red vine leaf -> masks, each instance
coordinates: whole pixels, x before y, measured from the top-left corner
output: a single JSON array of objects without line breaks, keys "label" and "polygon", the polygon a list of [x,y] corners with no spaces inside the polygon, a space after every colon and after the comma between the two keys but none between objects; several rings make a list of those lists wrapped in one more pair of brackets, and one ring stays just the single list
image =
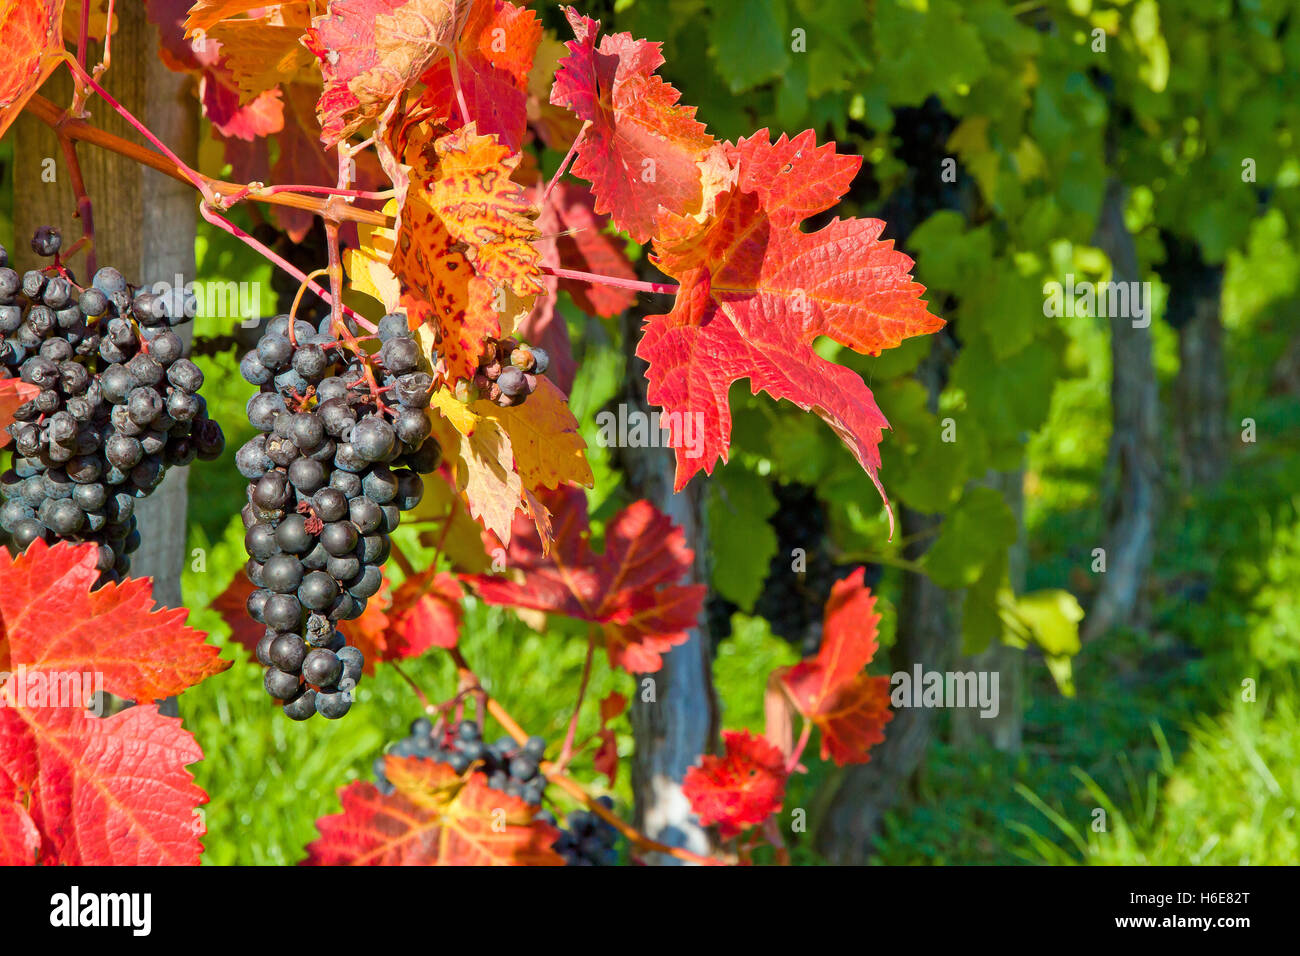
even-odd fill
[{"label": "red vine leaf", "polygon": [[488,788],[481,774],[471,773],[463,780],[448,765],[425,759],[388,756],[385,761],[385,774],[396,789],[391,795],[384,795],[370,782],[354,782],[340,790],[343,812],[317,821],[320,837],[308,846],[307,865],[563,865],[563,859],[550,848],[560,834],[556,828],[534,818],[534,810],[519,799]]},{"label": "red vine leaf", "polygon": [[876,599],[863,584],[865,569],[860,567],[847,578],[835,583],[825,609],[822,645],[815,657],[774,672],[797,710],[821,730],[821,759],[831,758],[838,765],[869,762],[869,749],[884,740],[884,725],[891,719],[889,677],[874,677],[862,672],[877,650],[879,614],[875,612]]},{"label": "red vine leaf", "polygon": [[[17,558],[0,549],[0,802],[19,800],[40,835],[40,863],[64,865],[123,865],[198,864],[203,826],[193,810],[207,799],[185,767],[203,757],[200,749],[178,719],[161,716],[149,700],[174,694],[227,667],[200,633],[184,626],[185,609],[154,611],[149,580],[130,580],[89,591],[97,576],[94,545],[46,545],[39,540]],[[142,702],[112,717],[100,720],[85,711],[94,693],[101,689]],[[30,829],[5,810],[4,855],[30,847]]]},{"label": "red vine leaf", "polygon": [[[548,205],[554,209],[557,227],[554,231],[558,263],[561,267],[615,278],[635,280],[637,276],[624,250],[624,239],[604,233],[609,217],[595,213],[595,201],[589,189],[579,184],[560,180],[555,186],[548,198]],[[636,301],[635,293],[629,289],[601,283],[592,283],[568,279],[559,279],[559,288],[569,292],[575,304],[587,314],[607,318],[617,315],[631,307]]]},{"label": "red vine leaf", "polygon": [[0,72],[0,136],[4,135],[30,98],[54,70],[59,61],[54,55],[62,51],[62,20],[64,0],[10,0],[0,11],[0,46],[5,52],[5,66]]},{"label": "red vine leaf", "polygon": [[16,559],[0,548],[0,616],[4,623],[4,635],[0,639],[0,669],[11,670],[24,665],[29,671],[99,674],[107,691],[129,699],[149,701],[177,694],[230,666],[205,639],[205,634],[185,626],[186,609],[154,609],[149,579],[130,579],[89,591],[98,574],[95,568],[96,549],[90,545],[59,544],[51,547],[38,540]]},{"label": "red vine leaf", "polygon": [[636,673],[657,671],[662,665],[662,655],[688,639],[688,631],[696,624],[706,591],[703,585],[677,585],[692,570],[693,552],[686,546],[684,532],[647,501],[637,501],[613,517],[606,526],[604,551],[598,555],[589,547],[586,497],[579,489],[566,488],[538,496],[555,517],[553,542],[547,555],[529,519],[517,516],[507,554],[507,568],[522,575],[519,580],[478,574],[465,578],[487,603],[558,613],[597,624],[612,665]]},{"label": "red vine leaf", "polygon": [[30,818],[43,834],[41,862],[50,865],[198,865],[204,825],[195,808],[208,800],[185,766],[202,759],[202,751],[178,718],[161,716],[155,705],[142,703],[105,719],[94,718],[78,707],[24,707],[16,679],[11,679],[0,691],[0,776],[8,775],[19,789],[31,795]]},{"label": "red vine leaf", "polygon": [[0,798],[0,866],[34,865],[40,844],[40,832],[20,802],[8,798]]},{"label": "red vine leaf", "polygon": [[230,76],[221,69],[213,68],[203,72],[200,84],[200,96],[204,114],[211,122],[215,130],[225,139],[233,138],[251,141],[280,132],[284,126],[284,107],[281,89],[267,90],[248,103],[241,105],[239,92]]},{"label": "red vine leaf", "polygon": [[[454,78],[452,60],[440,58],[421,79],[427,86],[420,105],[432,107],[450,129],[457,129],[472,122],[481,134],[494,135],[513,152],[518,152],[522,146],[527,120],[527,92],[528,76],[542,33],[541,25],[534,13],[503,0],[479,0],[473,6],[455,45]],[[462,118],[455,91],[458,79],[469,115]]]},{"label": "red vine leaf", "polygon": [[6,447],[12,440],[7,430],[8,426],[14,423],[14,412],[23,404],[35,398],[41,392],[39,387],[16,378],[0,379],[0,448]]},{"label": "red vine leaf", "polygon": [[434,62],[445,54],[469,12],[469,5],[458,0],[333,0],[326,13],[314,19],[303,41],[319,61],[325,84],[317,108],[322,128],[322,140],[328,147],[380,117],[396,97],[413,86]]},{"label": "red vine leaf", "polygon": [[579,119],[593,123],[580,146],[571,171],[592,183],[598,212],[612,214],[615,224],[641,243],[652,237],[660,207],[682,216],[708,212],[709,191],[705,169],[715,140],[695,118],[695,108],[677,104],[681,94],[653,72],[664,62],[658,43],[634,39],[627,33],[606,35],[595,43],[600,24],[567,7],[565,12],[576,39],[566,44],[570,52],[559,64],[550,98],[552,104],[569,108]]},{"label": "red vine leaf", "polygon": [[878,478],[880,432],[889,425],[859,375],[816,355],[813,341],[824,335],[861,353],[876,354],[912,336],[936,331],[944,322],[927,311],[920,285],[909,276],[913,261],[879,238],[885,224],[877,220],[834,220],[818,231],[806,233],[799,228],[804,218],[830,208],[847,189],[861,158],[835,154],[833,143],[817,147],[812,131],[771,143],[765,130],[727,150],[738,179],[734,188],[719,199],[716,217],[704,226],[685,216],[661,216],[655,263],[682,283],[672,312],[649,317],[637,353],[648,362],[648,398],[678,420],[674,430],[677,491],[699,470],[711,473],[718,459],[727,460],[731,426],[727,391],[735,381],[748,377],[752,389],[817,412],[834,429],[885,496]]},{"label": "red vine leaf", "polygon": [[717,825],[722,839],[738,836],[743,829],[760,824],[780,810],[784,799],[787,773],[782,753],[767,740],[746,730],[722,732],[726,751],[723,756],[704,755],[699,765],[687,770],[681,789],[703,826]]},{"label": "red vine leaf", "polygon": [[452,648],[457,645],[463,612],[461,601],[464,591],[454,574],[432,568],[406,579],[393,593],[392,606],[388,613],[390,621],[387,637],[388,650],[392,656],[405,658],[418,656],[432,647]]}]

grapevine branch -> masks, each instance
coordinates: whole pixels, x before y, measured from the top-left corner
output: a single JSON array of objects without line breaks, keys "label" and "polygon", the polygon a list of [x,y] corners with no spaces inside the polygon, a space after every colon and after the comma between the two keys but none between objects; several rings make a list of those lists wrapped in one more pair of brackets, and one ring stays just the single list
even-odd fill
[{"label": "grapevine branch", "polygon": [[58,137],[68,170],[77,204],[77,217],[81,221],[83,235],[87,248],[87,272],[93,275],[97,269],[96,253],[94,243],[94,228],[92,203],[86,190],[74,141],[58,130]]},{"label": "grapevine branch", "polygon": [[594,625],[590,625],[587,637],[587,648],[578,696],[568,728],[559,759],[556,765],[557,771],[562,771],[571,759],[573,755],[576,732],[582,704],[586,694],[594,656],[595,642]]},{"label": "grapevine branch", "polygon": [[[304,210],[320,215],[326,210],[329,200],[311,197],[292,190],[317,191],[323,187],[291,187],[283,186],[257,187],[251,184],[235,184],[211,178],[191,170],[192,178],[166,156],[96,127],[66,112],[41,94],[34,94],[28,102],[26,110],[61,136],[73,141],[82,141],[121,155],[179,181],[197,186],[194,176],[205,185],[216,206],[225,207],[243,199]],[[348,206],[339,209],[337,213],[341,219],[378,226],[391,225],[392,220],[380,212]],[[383,194],[352,191],[361,199],[379,198]]]}]

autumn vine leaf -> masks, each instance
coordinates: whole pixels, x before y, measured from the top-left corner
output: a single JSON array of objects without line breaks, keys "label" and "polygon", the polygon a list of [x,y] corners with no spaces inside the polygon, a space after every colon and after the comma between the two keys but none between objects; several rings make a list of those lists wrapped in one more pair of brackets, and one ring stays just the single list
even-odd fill
[{"label": "autumn vine leaf", "polygon": [[318,104],[323,142],[329,147],[366,125],[378,120],[399,95],[415,86],[427,69],[448,49],[468,15],[470,4],[459,0],[334,0],[323,15],[314,18],[303,42],[318,60],[325,85]]},{"label": "autumn vine leaf", "polygon": [[635,241],[645,243],[654,233],[660,208],[679,215],[707,214],[710,195],[727,169],[714,150],[715,140],[695,118],[695,108],[678,104],[680,93],[653,72],[664,62],[658,43],[634,39],[627,33],[606,35],[596,44],[600,24],[567,7],[565,12],[576,39],[567,43],[569,53],[560,63],[550,97],[551,104],[567,107],[580,119],[592,123],[578,150],[572,173],[591,182],[598,213],[611,213],[617,227],[628,232]]},{"label": "autumn vine leaf", "polygon": [[745,829],[762,823],[782,808],[788,774],[783,757],[777,748],[762,737],[744,730],[723,732],[724,756],[704,755],[698,765],[687,770],[681,789],[703,826],[717,825],[722,839],[732,839]]},{"label": "autumn vine leaf", "polygon": [[457,491],[464,495],[470,515],[507,544],[512,534],[512,524],[525,490],[520,476],[515,467],[513,444],[499,421],[490,418],[480,419],[465,405],[442,389],[432,395],[432,405],[440,414],[433,419],[433,432],[448,459]]},{"label": "autumn vine leaf", "polygon": [[309,82],[318,77],[315,56],[299,42],[308,24],[309,14],[307,4],[281,4],[257,19],[227,19],[214,24],[208,31],[206,38],[221,45],[222,63],[239,92],[240,103],[246,103],[266,91],[292,82]]},{"label": "autumn vine leaf", "polygon": [[507,565],[520,579],[483,575],[466,576],[466,580],[486,603],[556,613],[594,623],[606,649],[611,665],[636,673],[655,672],[662,666],[662,655],[685,641],[698,619],[706,589],[703,585],[676,584],[691,571],[693,552],[686,546],[684,532],[646,500],[635,502],[613,517],[606,525],[604,551],[598,554],[590,548],[586,496],[577,489],[567,488],[540,496],[543,503],[555,517],[553,542],[547,555],[526,519],[517,518],[507,553]]},{"label": "autumn vine leaf", "polygon": [[[194,810],[208,799],[185,766],[201,759],[203,753],[178,719],[162,716],[151,700],[180,692],[227,667],[201,633],[184,626],[185,610],[154,610],[149,580],[130,580],[89,591],[97,576],[95,546],[47,545],[38,539],[19,557],[0,549],[0,831],[0,864],[32,862],[32,830],[39,832],[38,862],[61,865],[197,865],[204,826]],[[139,702],[112,717],[98,719],[85,713],[95,693],[101,689]]]},{"label": "autumn vine leaf", "polygon": [[835,583],[825,609],[822,644],[816,656],[773,673],[797,711],[821,731],[821,759],[832,759],[839,766],[870,761],[869,749],[884,740],[884,725],[894,716],[889,707],[889,677],[869,675],[863,671],[876,652],[880,616],[875,610],[876,597],[863,584],[865,569],[860,567],[848,577]]},{"label": "autumn vine leaf", "polygon": [[204,826],[195,809],[208,800],[185,767],[202,759],[202,751],[178,718],[162,716],[155,705],[142,703],[105,719],[90,718],[80,708],[19,706],[8,683],[0,692],[5,699],[0,709],[0,776],[8,775],[31,800],[29,812],[45,838],[40,862],[50,865],[198,865]]},{"label": "autumn vine leaf", "polygon": [[[419,103],[435,110],[450,129],[458,129],[468,122],[474,123],[481,134],[494,135],[511,151],[519,151],[523,143],[527,119],[528,76],[543,31],[534,13],[503,0],[481,0],[473,4],[455,45],[454,79],[452,59],[439,59],[421,78],[427,87]],[[457,80],[469,114],[461,118],[456,94]]]},{"label": "autumn vine leaf", "polygon": [[64,0],[4,0],[0,10],[0,46],[5,50],[5,65],[0,71],[0,136],[4,135],[30,98],[54,70],[59,61],[56,55],[62,52],[62,21]]},{"label": "autumn vine leaf", "polygon": [[701,469],[710,474],[718,459],[727,460],[732,427],[727,392],[734,381],[748,378],[752,389],[817,412],[832,427],[886,497],[878,477],[880,432],[889,425],[859,374],[817,356],[812,344],[822,335],[862,353],[876,354],[912,336],[936,331],[944,322],[927,311],[922,287],[911,279],[912,260],[879,238],[885,224],[878,220],[836,219],[816,232],[802,232],[802,220],[831,208],[846,191],[862,159],[837,154],[832,143],[817,147],[812,131],[771,143],[766,130],[726,150],[738,177],[735,186],[720,199],[716,217],[701,227],[693,218],[661,214],[654,263],[682,284],[671,313],[648,317],[637,354],[648,362],[648,397],[674,420],[694,416],[704,443],[697,456],[686,441],[676,440],[676,491]]},{"label": "autumn vine leaf", "polygon": [[560,831],[535,817],[535,810],[517,798],[488,788],[483,776],[471,772],[463,779],[445,764],[419,758],[387,756],[384,773],[396,790],[385,796],[370,782],[354,782],[341,789],[342,813],[320,819],[317,824],[321,836],[307,847],[306,865],[563,865],[563,859],[551,849]]},{"label": "autumn vine leaf", "polygon": [[132,700],[148,701],[172,696],[229,667],[203,633],[185,626],[186,609],[155,609],[149,579],[129,579],[89,591],[97,576],[95,546],[61,544],[51,547],[38,540],[16,558],[0,548],[0,618],[5,626],[0,641],[0,671],[10,671],[20,664],[33,671],[101,674],[106,690]]},{"label": "autumn vine leaf", "polygon": [[509,544],[516,509],[529,504],[528,499],[571,482],[590,487],[594,480],[576,420],[559,390],[544,378],[539,378],[534,393],[521,405],[504,408],[484,399],[468,403],[460,402],[445,388],[434,391],[430,404],[437,414],[432,426],[448,460],[458,490],[464,494],[470,514],[504,543]]},{"label": "autumn vine leaf", "polygon": [[473,125],[440,136],[428,124],[417,124],[404,135],[409,184],[397,232],[382,227],[366,231],[362,248],[348,258],[348,268],[361,289],[381,298],[389,310],[401,307],[414,322],[437,330],[437,347],[450,378],[472,378],[487,339],[509,334],[516,318],[528,314],[534,297],[546,289],[541,277],[541,255],[532,243],[538,238],[532,207],[510,175],[520,160],[490,136],[478,136]]},{"label": "autumn vine leaf", "polygon": [[465,592],[454,574],[431,567],[405,580],[393,592],[392,605],[388,612],[389,624],[385,637],[385,643],[390,652],[401,657],[414,657],[434,647],[451,648],[457,646],[463,611],[461,601]]},{"label": "autumn vine leaf", "polygon": [[496,287],[505,287],[521,298],[544,291],[540,270],[540,256],[532,244],[539,236],[534,220],[535,210],[526,199],[522,187],[510,178],[521,158],[490,135],[479,135],[474,123],[432,140],[432,150],[424,149],[412,162],[412,183],[418,183],[428,203],[455,242],[462,244],[477,273]]},{"label": "autumn vine leaf", "polygon": [[[268,6],[261,0],[194,0],[188,11],[183,26],[186,36],[209,32],[217,23]],[[310,5],[304,1],[300,5],[305,8]],[[293,6],[297,4],[282,4],[281,6]]]}]

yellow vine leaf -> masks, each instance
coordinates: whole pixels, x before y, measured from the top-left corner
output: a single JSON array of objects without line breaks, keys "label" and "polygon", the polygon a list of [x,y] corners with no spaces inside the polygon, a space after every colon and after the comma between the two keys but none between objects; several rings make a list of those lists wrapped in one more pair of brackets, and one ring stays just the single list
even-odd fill
[{"label": "yellow vine leaf", "polygon": [[[536,211],[511,175],[522,158],[491,136],[477,134],[474,123],[433,140],[432,149],[423,148],[412,163],[413,190],[417,189],[457,243],[463,244],[466,255],[479,275],[522,298],[546,291],[540,272],[541,256],[533,243],[540,237],[535,223]],[[410,146],[418,148],[418,141],[413,138]]]},{"label": "yellow vine leaf", "polygon": [[269,15],[258,19],[224,20],[214,25],[206,36],[220,43],[225,65],[229,70],[240,92],[240,103],[250,102],[265,91],[276,88],[282,83],[309,82],[319,77],[315,56],[300,43],[306,24],[279,23]]}]

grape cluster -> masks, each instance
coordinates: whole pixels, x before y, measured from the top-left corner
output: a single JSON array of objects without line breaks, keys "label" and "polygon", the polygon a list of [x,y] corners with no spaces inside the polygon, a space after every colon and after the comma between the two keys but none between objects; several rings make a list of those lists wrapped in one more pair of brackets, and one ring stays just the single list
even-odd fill
[{"label": "grape cluster", "polygon": [[[411,723],[409,736],[395,744],[389,753],[397,756],[425,758],[448,764],[458,773],[463,773],[472,766],[487,777],[488,787],[518,798],[532,806],[541,806],[547,781],[539,769],[546,747],[545,739],[534,735],[522,746],[507,735],[490,744],[484,742],[478,723],[472,720],[465,720],[440,732],[427,718],[420,718]],[[382,757],[376,759],[373,769],[379,789],[387,794],[393,791],[384,774],[384,761]]]},{"label": "grape cluster", "polygon": [[[545,739],[533,735],[522,746],[507,735],[490,744],[484,742],[478,722],[464,719],[458,724],[436,726],[427,718],[421,717],[411,723],[408,735],[388,749],[390,755],[430,760],[447,764],[460,775],[471,769],[484,775],[488,786],[538,808],[536,818],[556,826],[556,818],[549,810],[540,809],[548,780],[539,770],[546,748]],[[618,832],[595,813],[580,810],[569,813],[567,830],[561,829],[559,838],[552,848],[571,866],[608,866],[618,864]],[[373,771],[377,787],[383,794],[391,794],[396,789],[386,777],[384,756],[374,760]],[[602,796],[598,801],[607,809],[613,809],[613,800]]]},{"label": "grape cluster", "polygon": [[[854,565],[835,563],[832,552],[826,510],[812,486],[792,483],[774,485],[773,490],[779,506],[770,521],[777,537],[777,549],[771,561],[767,578],[755,607],[755,613],[767,619],[772,632],[799,646],[804,655],[816,653],[820,644],[825,602],[829,599],[833,583],[851,571]],[[806,557],[806,569],[800,573],[791,570],[790,556],[794,549],[802,549]],[[869,573],[879,575],[879,566],[869,566]]]},{"label": "grape cluster", "polygon": [[[619,861],[618,845],[619,832],[595,812],[584,810],[575,810],[567,816],[567,829],[561,829],[559,838],[552,848],[564,858],[567,866],[616,866]],[[605,809],[612,810],[615,804],[609,796],[602,796],[597,800]],[[549,823],[556,825],[555,817],[548,811],[542,811],[539,815]]]},{"label": "grape cluster", "polygon": [[[419,368],[419,348],[402,315],[387,315],[379,322],[379,353],[370,357],[335,339],[329,315],[317,327],[280,315],[270,321],[256,347],[240,360],[241,374],[261,389],[247,402],[247,417],[259,433],[236,453],[237,468],[248,481],[248,503],[243,510],[248,579],[257,587],[246,602],[250,616],[267,627],[256,656],[266,667],[264,687],[292,719],[304,720],[316,713],[333,720],[347,713],[361,669],[361,652],[344,646],[336,623],[358,617],[382,584],[381,567],[391,551],[390,534],[398,525],[401,512],[416,507],[424,492],[421,475],[436,470],[442,456],[426,414],[433,379]],[[373,382],[372,369],[383,370],[382,387]]]},{"label": "grape cluster", "polygon": [[[125,577],[130,555],[141,543],[134,516],[135,502],[158,488],[168,467],[220,457],[225,439],[199,394],[204,374],[184,354],[183,340],[171,329],[187,318],[170,316],[163,297],[131,287],[116,268],[100,268],[86,288],[61,263],[19,274],[8,266],[8,252],[0,249],[0,377],[17,377],[41,390],[34,398],[18,407],[7,430],[13,441],[11,467],[0,476],[0,525],[20,549],[38,539],[96,543],[98,585]],[[55,258],[62,244],[58,230],[42,226],[31,241],[37,255]]]},{"label": "grape cluster", "polygon": [[488,339],[485,344],[484,352],[473,378],[473,383],[479,395],[504,407],[519,405],[535,390],[538,375],[546,374],[549,364],[549,355],[543,348],[522,345],[513,339],[497,340]]}]

